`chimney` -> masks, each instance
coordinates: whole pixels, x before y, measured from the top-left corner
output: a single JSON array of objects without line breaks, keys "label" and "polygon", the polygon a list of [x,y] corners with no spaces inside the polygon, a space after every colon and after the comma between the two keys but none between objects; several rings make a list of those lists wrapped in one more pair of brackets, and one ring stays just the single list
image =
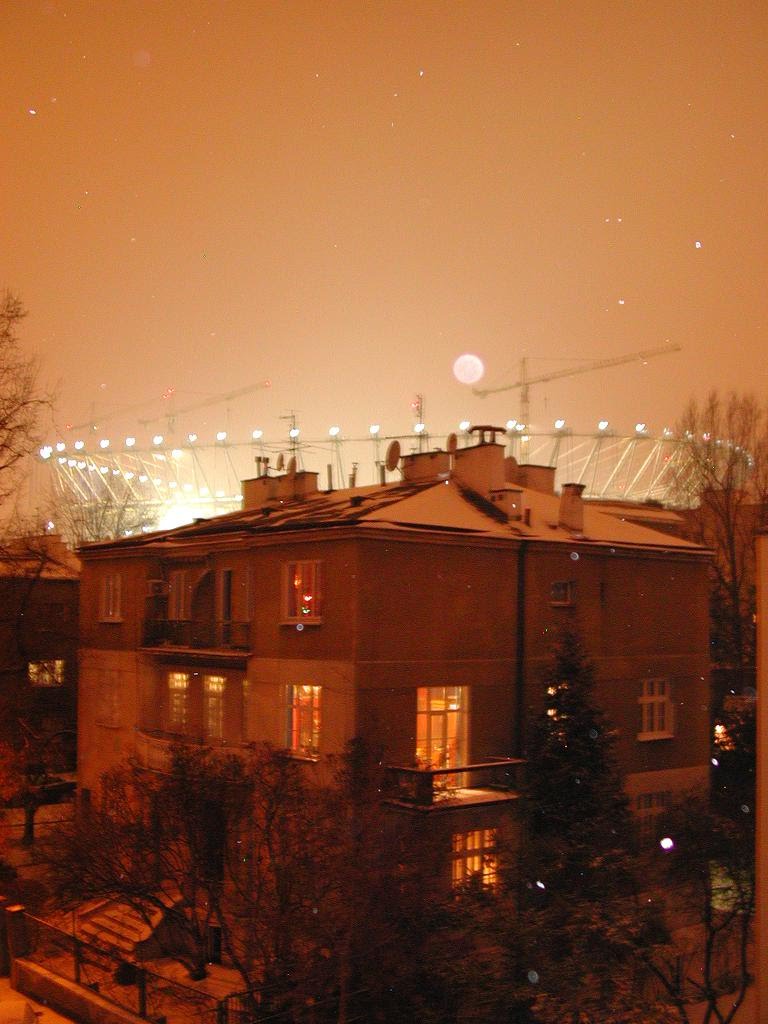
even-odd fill
[{"label": "chimney", "polygon": [[262,507],[270,501],[275,495],[277,487],[277,478],[271,477],[265,475],[242,481],[241,485],[243,502],[242,506],[243,510],[253,510]]},{"label": "chimney", "polygon": [[561,491],[558,518],[558,525],[574,534],[582,534],[584,527],[583,507],[582,494],[585,484],[568,483],[563,485]]},{"label": "chimney", "polygon": [[521,488],[507,484],[503,488],[492,489],[490,492],[490,501],[505,514],[510,522],[518,522],[523,520],[523,493]]},{"label": "chimney", "polygon": [[283,500],[303,499],[318,492],[318,472],[301,470],[296,472],[288,472],[277,479],[278,487],[275,495]]},{"label": "chimney", "polygon": [[535,465],[533,464],[511,465],[508,458],[506,464],[507,479],[526,488],[545,494],[554,495],[555,467]]},{"label": "chimney", "polygon": [[461,484],[488,498],[491,492],[503,488],[505,481],[504,454],[504,446],[496,443],[484,443],[459,449],[454,454],[454,477]]},{"label": "chimney", "polygon": [[447,479],[450,474],[450,453],[438,450],[416,453],[403,456],[401,462],[403,480],[409,482],[443,479]]},{"label": "chimney", "polygon": [[272,501],[279,500],[285,501],[305,498],[318,492],[318,476],[317,472],[300,471],[295,473],[287,473],[278,477],[263,476],[242,481],[243,510],[252,510],[261,508]]}]

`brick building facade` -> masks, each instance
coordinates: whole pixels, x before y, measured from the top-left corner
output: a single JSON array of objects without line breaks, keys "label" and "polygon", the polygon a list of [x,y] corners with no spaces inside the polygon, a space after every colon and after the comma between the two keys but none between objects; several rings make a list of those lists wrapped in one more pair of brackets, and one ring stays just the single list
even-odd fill
[{"label": "brick building facade", "polygon": [[86,546],[82,553],[80,715],[80,786],[91,792],[105,769],[131,755],[148,768],[162,768],[173,740],[229,747],[264,740],[310,760],[341,752],[349,739],[360,735],[392,770],[394,807],[436,813],[453,848],[454,880],[485,859],[471,851],[485,843],[514,803],[516,760],[525,756],[526,723],[540,708],[554,640],[565,625],[579,629],[596,670],[598,698],[618,730],[618,752],[632,806],[641,818],[654,814],[672,795],[706,783],[709,759],[707,551],[682,539],[605,514],[583,502],[577,484],[553,494],[553,470],[518,465],[482,435],[480,444],[453,452],[428,452],[403,457],[397,482],[335,491],[318,491],[317,474],[303,471],[245,481],[243,511],[177,529]]}]

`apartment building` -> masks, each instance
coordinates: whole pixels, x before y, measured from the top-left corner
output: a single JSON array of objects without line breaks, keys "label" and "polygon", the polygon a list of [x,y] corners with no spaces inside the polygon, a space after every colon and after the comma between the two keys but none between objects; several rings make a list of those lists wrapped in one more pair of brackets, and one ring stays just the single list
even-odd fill
[{"label": "apartment building", "polygon": [[391,806],[400,814],[418,814],[445,833],[446,861],[456,883],[479,870],[492,879],[495,832],[514,816],[517,763],[526,756],[526,724],[541,707],[553,643],[564,626],[579,628],[596,669],[598,697],[619,732],[618,752],[632,806],[642,819],[657,813],[673,794],[707,783],[709,757],[708,658],[708,552],[697,545],[584,504],[579,484],[553,491],[554,469],[516,464],[496,442],[493,428],[478,428],[478,443],[468,448],[408,454],[381,485],[319,491],[317,473],[295,470],[244,481],[242,511],[176,529],[85,546],[81,553],[80,784],[87,799],[105,769],[131,756],[149,769],[163,769],[172,741],[227,746],[266,741],[311,762],[342,751],[347,740],[359,735],[389,768]]},{"label": "apartment building", "polygon": [[56,534],[41,535],[9,539],[0,546],[0,718],[0,738],[15,745],[36,736],[44,743],[54,737],[60,749],[60,760],[74,764],[76,715],[78,651],[79,560]]}]

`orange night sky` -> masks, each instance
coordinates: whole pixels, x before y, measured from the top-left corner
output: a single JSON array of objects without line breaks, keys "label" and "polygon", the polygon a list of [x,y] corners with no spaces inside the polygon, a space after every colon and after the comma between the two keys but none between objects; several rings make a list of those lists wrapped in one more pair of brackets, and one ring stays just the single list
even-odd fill
[{"label": "orange night sky", "polygon": [[[488,388],[514,380],[523,355],[532,374],[675,342],[683,351],[538,387],[532,393],[532,426],[544,430],[560,415],[575,429],[590,430],[602,416],[628,432],[640,418],[654,431],[674,422],[689,395],[715,387],[766,391],[766,8],[763,2],[583,2],[393,2],[263,2],[23,0],[2,6],[2,285],[19,292],[30,311],[23,344],[42,355],[45,380],[57,386],[56,428],[141,403],[133,418],[162,412],[161,393],[173,386],[179,406],[269,378],[273,386],[231,404],[229,430],[285,434],[283,415],[294,409],[306,435],[325,435],[331,423],[358,437],[375,421],[388,434],[410,429],[413,394],[424,393],[428,427],[450,431],[462,419],[501,423],[518,412],[516,391],[481,400],[453,378],[452,363],[464,351],[483,358]],[[222,411],[201,409],[195,428],[208,433],[221,427]]]}]

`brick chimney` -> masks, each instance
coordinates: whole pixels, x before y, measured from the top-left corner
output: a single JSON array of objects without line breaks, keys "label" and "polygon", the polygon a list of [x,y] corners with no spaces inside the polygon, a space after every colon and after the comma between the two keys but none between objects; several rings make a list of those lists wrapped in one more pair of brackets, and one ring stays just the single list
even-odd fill
[{"label": "brick chimney", "polygon": [[260,508],[272,501],[281,501],[300,500],[318,492],[318,472],[302,471],[286,473],[280,476],[262,476],[242,481],[243,510],[251,510]]},{"label": "brick chimney", "polygon": [[[555,467],[534,465],[535,464],[523,464],[521,465],[507,467],[507,479],[521,486],[541,493],[554,495]],[[509,458],[505,462],[510,463]]]},{"label": "brick chimney", "polygon": [[558,516],[558,525],[574,534],[583,534],[584,522],[582,493],[586,485],[573,483],[567,483],[562,486],[560,500]]},{"label": "brick chimney", "polygon": [[496,443],[484,443],[473,446],[457,449],[454,458],[454,478],[461,484],[488,498],[493,490],[498,490],[504,487],[505,482],[504,463],[504,446]]},{"label": "brick chimney", "polygon": [[409,454],[402,457],[401,464],[403,480],[408,482],[443,479],[447,478],[450,474],[450,453],[437,450],[420,453]]},{"label": "brick chimney", "polygon": [[490,499],[501,511],[505,513],[509,521],[518,522],[523,519],[523,493],[521,488],[506,483],[504,487],[490,490]]},{"label": "brick chimney", "polygon": [[242,510],[252,510],[262,507],[275,497],[277,486],[277,478],[265,475],[241,481],[243,503]]}]

